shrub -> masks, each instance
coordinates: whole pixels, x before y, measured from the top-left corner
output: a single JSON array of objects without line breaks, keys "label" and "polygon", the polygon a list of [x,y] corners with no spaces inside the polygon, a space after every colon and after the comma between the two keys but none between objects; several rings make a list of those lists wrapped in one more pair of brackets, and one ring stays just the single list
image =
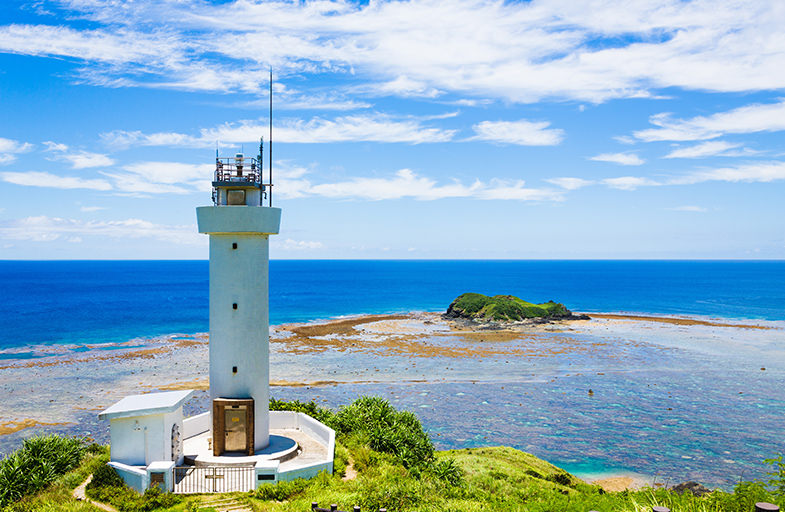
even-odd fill
[{"label": "shrub", "polygon": [[441,460],[433,464],[430,469],[431,474],[438,479],[443,481],[448,484],[454,486],[460,485],[463,481],[464,472],[456,463],[454,459],[450,458]]},{"label": "shrub", "polygon": [[778,457],[766,459],[763,462],[770,465],[774,468],[766,474],[771,478],[768,481],[772,494],[781,497],[785,497],[785,461],[783,461],[783,456],[781,453]]},{"label": "shrub", "polygon": [[363,396],[348,406],[342,408],[335,417],[334,426],[339,433],[348,436],[355,436],[363,443],[367,443],[372,450],[393,455],[404,467],[420,469],[432,463],[434,459],[434,448],[417,417],[412,413],[405,411],[398,411],[386,400],[379,397],[371,397]]},{"label": "shrub", "polygon": [[36,436],[24,441],[22,448],[12,453],[0,463],[0,508],[17,501],[24,496],[39,491],[51,483],[61,475],[78,466],[84,456],[86,450],[84,440],[80,438],[62,437],[57,435]]},{"label": "shrub", "polygon": [[113,468],[105,464],[102,464],[95,469],[91,482],[87,485],[86,489],[93,489],[101,487],[121,487],[125,485],[123,480]]},{"label": "shrub", "polygon": [[304,413],[325,424],[330,425],[334,417],[334,413],[330,410],[318,407],[314,401],[302,402],[298,400],[288,401],[278,400],[271,398],[269,402],[269,411],[291,411]]}]

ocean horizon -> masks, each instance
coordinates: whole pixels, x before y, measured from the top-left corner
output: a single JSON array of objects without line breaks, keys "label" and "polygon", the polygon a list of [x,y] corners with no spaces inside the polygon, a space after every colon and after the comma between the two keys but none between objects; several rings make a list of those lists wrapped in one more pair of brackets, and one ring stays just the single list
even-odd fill
[{"label": "ocean horizon", "polygon": [[[785,320],[785,261],[769,260],[318,260],[270,260],[270,324],[314,321],[350,315],[445,310],[454,297],[469,291],[490,295],[511,294],[532,302],[555,300],[579,312],[620,312],[663,315],[685,315],[737,319]],[[115,343],[135,338],[208,331],[208,260],[60,260],[46,261],[0,260],[0,298],[5,306],[0,312],[0,320],[6,328],[0,333],[0,349],[29,347],[42,344]]]}]

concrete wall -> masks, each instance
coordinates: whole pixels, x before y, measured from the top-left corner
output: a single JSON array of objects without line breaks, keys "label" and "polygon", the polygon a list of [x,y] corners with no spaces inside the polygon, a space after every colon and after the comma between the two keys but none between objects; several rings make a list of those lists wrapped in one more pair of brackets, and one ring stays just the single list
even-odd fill
[{"label": "concrete wall", "polygon": [[189,438],[210,430],[212,426],[210,412],[206,412],[201,414],[189,417],[183,419],[182,430],[182,438],[184,439]]},{"label": "concrete wall", "polygon": [[[171,460],[171,438],[172,428],[175,423],[182,423],[182,407],[175,411],[176,412],[124,418],[110,419],[110,434],[111,438],[110,457],[112,461],[132,466],[146,466],[154,461]],[[178,460],[178,464],[183,462],[182,454]]]},{"label": "concrete wall", "polygon": [[[335,440],[335,431],[305,414],[289,411],[270,411],[270,426],[274,429],[299,429],[327,446],[328,460],[322,461],[308,465],[304,465],[285,471],[278,471],[276,475],[276,481],[288,481],[300,478],[309,479],[315,477],[321,470],[332,474],[334,466]],[[262,481],[258,485],[266,482]]]},{"label": "concrete wall", "polygon": [[328,453],[331,457],[334,456],[335,446],[335,431],[304,413],[288,411],[272,411],[269,413],[270,419],[270,429],[299,429],[320,441],[327,446]]},{"label": "concrete wall", "polygon": [[325,462],[315,463],[311,465],[298,467],[298,468],[283,472],[278,472],[276,482],[285,481],[290,481],[298,479],[310,479],[316,477],[320,471],[324,471],[331,475],[333,471],[333,461],[329,462]]},{"label": "concrete wall", "polygon": [[114,469],[125,483],[127,485],[141,494],[147,489],[149,480],[146,470],[143,468],[136,467],[113,461],[107,464]]}]

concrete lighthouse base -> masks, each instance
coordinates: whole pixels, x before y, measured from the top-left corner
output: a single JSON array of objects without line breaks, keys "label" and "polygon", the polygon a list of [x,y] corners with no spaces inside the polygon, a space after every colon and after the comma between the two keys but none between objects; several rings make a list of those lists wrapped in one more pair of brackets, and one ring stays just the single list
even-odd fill
[{"label": "concrete lighthouse base", "polygon": [[256,476],[256,485],[292,480],[299,478],[313,478],[322,470],[332,474],[335,449],[335,431],[306,414],[287,411],[270,411],[269,415],[270,425],[268,447],[256,451],[254,455],[236,454],[213,455],[209,413],[200,414],[183,420],[183,451],[185,463],[194,467],[241,467],[254,468]]}]

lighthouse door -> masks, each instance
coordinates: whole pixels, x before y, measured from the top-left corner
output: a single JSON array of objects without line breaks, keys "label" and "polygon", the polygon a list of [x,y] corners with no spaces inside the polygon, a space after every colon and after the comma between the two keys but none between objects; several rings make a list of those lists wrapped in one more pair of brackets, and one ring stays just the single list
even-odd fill
[{"label": "lighthouse door", "polygon": [[243,452],[247,451],[247,434],[246,411],[247,406],[243,405],[231,405],[224,408],[225,420],[225,451],[229,452],[238,451]]}]

